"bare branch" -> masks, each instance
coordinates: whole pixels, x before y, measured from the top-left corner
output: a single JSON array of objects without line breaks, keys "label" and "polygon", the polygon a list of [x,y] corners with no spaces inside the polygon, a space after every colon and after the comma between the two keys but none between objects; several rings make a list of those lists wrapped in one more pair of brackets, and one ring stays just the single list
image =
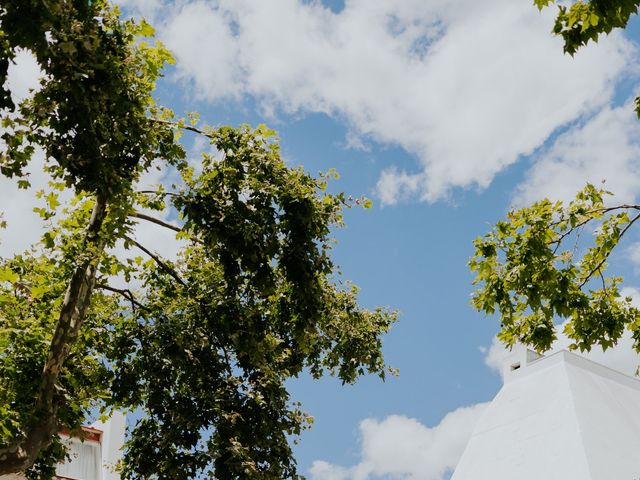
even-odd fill
[{"label": "bare branch", "polygon": [[182,232],[182,229],[180,227],[156,218],[136,211],[131,216],[140,219],[145,220],[163,227],[167,228],[176,232]]},{"label": "bare branch", "polygon": [[144,305],[136,300],[134,294],[128,289],[119,289],[102,283],[97,285],[96,284],[96,288],[113,292],[118,294],[122,296],[126,299],[131,302],[134,313],[136,305],[139,309],[150,310]]},{"label": "bare branch", "polygon": [[171,276],[179,283],[184,286],[188,284],[180,277],[176,271],[167,264],[157,255],[152,252],[135,240],[128,236],[124,236],[124,240],[125,239],[130,242],[149,256],[167,273]]}]

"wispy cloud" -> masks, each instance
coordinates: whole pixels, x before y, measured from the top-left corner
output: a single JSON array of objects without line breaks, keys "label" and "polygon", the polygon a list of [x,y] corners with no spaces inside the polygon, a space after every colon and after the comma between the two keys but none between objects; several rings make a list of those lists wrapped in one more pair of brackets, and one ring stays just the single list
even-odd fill
[{"label": "wispy cloud", "polygon": [[596,114],[558,137],[548,149],[540,155],[537,161],[525,176],[523,183],[518,188],[515,198],[516,205],[525,205],[545,197],[557,200],[570,200],[588,182],[602,186],[616,195],[610,200],[623,203],[634,200],[640,192],[640,124],[635,116],[631,102],[616,108],[606,107]]}]

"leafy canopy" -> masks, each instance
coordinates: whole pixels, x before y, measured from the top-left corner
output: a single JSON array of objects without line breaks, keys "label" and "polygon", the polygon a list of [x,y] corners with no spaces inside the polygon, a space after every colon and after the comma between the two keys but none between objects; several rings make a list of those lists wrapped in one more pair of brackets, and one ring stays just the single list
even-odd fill
[{"label": "leafy canopy", "polygon": [[[506,221],[499,221],[491,232],[475,241],[475,253],[470,262],[471,270],[477,274],[473,284],[479,285],[471,301],[475,308],[488,314],[500,313],[501,329],[498,338],[510,347],[519,341],[541,351],[549,349],[556,338],[556,320],[567,320],[564,333],[574,342],[572,347],[587,351],[595,344],[605,349],[613,347],[627,328],[632,332],[636,349],[640,349],[640,311],[632,306],[630,298],[621,297],[619,287],[622,278],[604,276],[609,256],[624,235],[640,217],[640,207],[636,205],[605,206],[603,199],[608,193],[589,184],[573,201],[566,203],[543,200],[527,207],[509,212]],[[583,250],[579,239],[594,232],[593,245]]]},{"label": "leafy canopy", "polygon": [[[366,310],[357,303],[358,288],[342,280],[331,258],[332,228],[343,226],[342,210],[363,202],[326,192],[332,172],[315,177],[283,163],[276,135],[265,127],[212,127],[175,118],[170,110],[157,106],[151,96],[163,65],[172,59],[161,44],[148,42],[154,31],[145,22],[121,21],[117,11],[101,0],[0,0],[0,86],[5,84],[8,66],[20,48],[33,52],[44,73],[39,90],[19,105],[14,105],[8,91],[1,86],[2,136],[0,172],[28,188],[27,166],[40,151],[51,180],[48,188],[37,193],[43,205],[36,209],[47,225],[40,242],[21,254],[0,259],[0,474],[26,471],[30,479],[50,478],[66,453],[57,433],[64,429],[76,432],[96,409],[107,415],[113,409],[143,412],[131,429],[120,469],[123,478],[185,479],[198,477],[255,479],[298,478],[290,443],[312,420],[286,390],[286,380],[308,372],[316,379],[327,372],[350,384],[367,372],[383,377],[389,372],[381,354],[381,338],[397,317],[387,309]],[[177,258],[164,258],[136,238],[136,223],[149,222],[176,232]],[[203,154],[201,163],[188,162],[179,140],[184,132],[204,138],[216,154]],[[137,179],[151,168],[164,168],[175,177],[174,186],[139,189]]]}]

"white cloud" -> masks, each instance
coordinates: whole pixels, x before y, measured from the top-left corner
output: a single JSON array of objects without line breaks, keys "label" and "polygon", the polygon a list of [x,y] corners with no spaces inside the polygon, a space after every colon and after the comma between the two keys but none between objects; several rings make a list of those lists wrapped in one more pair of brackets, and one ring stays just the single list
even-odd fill
[{"label": "white cloud", "polygon": [[640,308],[640,289],[633,287],[623,287],[620,292],[622,297],[631,297],[631,304],[637,308]]},{"label": "white cloud", "polygon": [[455,467],[465,447],[477,420],[487,404],[482,404],[460,408],[447,414],[436,427],[428,427],[414,419],[403,416],[393,415],[383,420],[367,419],[360,423],[361,451],[361,459],[357,465],[350,467],[339,466],[322,461],[314,462],[310,471],[312,480],[362,480],[381,477],[394,479],[417,480],[443,480]]},{"label": "white cloud", "polygon": [[418,194],[421,189],[426,178],[423,174],[412,175],[405,172],[400,172],[394,167],[390,167],[382,172],[377,183],[377,188],[378,194],[381,200],[382,204],[394,204],[402,200],[408,199]]},{"label": "white cloud", "polygon": [[214,98],[229,97],[238,97],[242,85],[240,67],[236,62],[239,56],[238,47],[232,33],[232,25],[233,19],[230,12],[213,10],[210,6],[202,2],[185,5],[176,17],[172,19],[163,32],[163,39],[175,54],[179,63],[177,78],[193,78],[198,95]]},{"label": "white cloud", "polygon": [[519,205],[529,204],[544,197],[548,197],[555,200],[570,200],[588,182],[598,185],[605,180],[604,187],[615,194],[613,201],[618,202],[633,201],[640,191],[640,124],[637,120],[631,103],[615,108],[605,108],[583,124],[559,136],[546,152],[541,155],[539,159],[526,175],[524,182],[519,186],[515,201]]},{"label": "white cloud", "polygon": [[359,137],[401,146],[419,160],[412,172],[386,171],[377,187],[385,204],[408,196],[430,201],[446,196],[452,187],[486,187],[498,172],[541,145],[555,129],[609,102],[616,79],[631,61],[633,50],[620,34],[613,34],[571,58],[563,55],[560,39],[550,36],[553,12],[551,8],[540,14],[530,3],[496,0],[481,3],[470,0],[385,2],[381,0],[349,0],[338,14],[316,2],[281,0],[274,3],[243,0],[181,2],[166,14],[161,34],[178,59],[178,78],[191,81],[195,95],[216,102],[248,96],[255,98],[265,113],[322,112],[342,118]]},{"label": "white cloud", "polygon": [[43,74],[35,57],[31,52],[24,50],[17,50],[15,60],[9,64],[8,73],[6,84],[11,93],[12,99],[16,104],[28,97],[31,90],[38,90],[39,83],[39,79]]},{"label": "white cloud", "polygon": [[636,272],[640,271],[640,242],[636,242],[628,247],[627,252],[627,256],[633,265]]},{"label": "white cloud", "polygon": [[349,469],[323,461],[315,461],[312,466],[310,471],[311,475],[311,480],[349,480],[350,474]]}]

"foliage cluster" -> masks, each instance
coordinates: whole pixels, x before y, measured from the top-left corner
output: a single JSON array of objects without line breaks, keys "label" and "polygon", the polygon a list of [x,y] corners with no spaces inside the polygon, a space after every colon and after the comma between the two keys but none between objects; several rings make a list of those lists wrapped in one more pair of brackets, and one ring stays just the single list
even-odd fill
[{"label": "foliage cluster", "polygon": [[[619,287],[622,278],[604,276],[608,258],[623,236],[640,217],[640,205],[606,206],[603,199],[608,192],[588,184],[570,203],[542,200],[522,209],[510,211],[505,221],[498,222],[490,233],[475,241],[475,253],[470,262],[471,270],[477,274],[474,283],[480,285],[471,301],[477,309],[488,314],[500,313],[501,330],[497,338],[510,347],[519,341],[541,351],[549,349],[556,338],[556,324],[558,320],[567,320],[564,333],[574,342],[572,347],[588,351],[594,344],[606,349],[615,345],[626,328],[632,332],[636,348],[640,350],[640,310],[631,305],[631,298],[621,297]],[[593,245],[583,250],[579,244],[582,234],[595,233]]]}]

